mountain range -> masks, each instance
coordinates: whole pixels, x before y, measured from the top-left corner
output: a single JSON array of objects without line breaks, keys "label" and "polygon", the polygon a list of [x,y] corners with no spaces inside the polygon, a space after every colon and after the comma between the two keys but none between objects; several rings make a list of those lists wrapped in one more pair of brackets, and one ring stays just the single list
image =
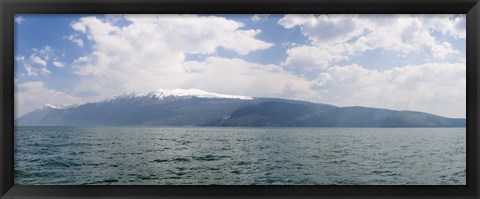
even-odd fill
[{"label": "mountain range", "polygon": [[181,90],[183,89],[167,90],[161,89],[157,91],[144,94],[126,94],[98,102],[78,105],[57,107],[46,105],[20,117],[15,121],[17,126],[150,126],[223,126],[246,127],[465,127],[467,120],[458,118],[448,118],[427,113],[411,111],[400,111],[356,106],[350,107],[341,107],[325,104],[294,100],[270,98],[257,98],[245,96],[217,94],[195,89]]}]

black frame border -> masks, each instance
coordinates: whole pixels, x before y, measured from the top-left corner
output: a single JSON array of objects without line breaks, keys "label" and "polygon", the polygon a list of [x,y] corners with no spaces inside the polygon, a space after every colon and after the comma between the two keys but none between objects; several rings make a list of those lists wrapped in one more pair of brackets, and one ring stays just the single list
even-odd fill
[{"label": "black frame border", "polygon": [[[296,0],[246,0],[240,1],[228,0],[73,0],[0,0],[0,12],[1,16],[0,29],[0,59],[1,63],[0,74],[1,87],[0,96],[0,198],[6,198],[144,198],[245,198],[263,198],[267,197],[282,198],[404,198],[480,198],[479,185],[480,137],[478,132],[480,125],[478,114],[480,75],[478,68],[480,63],[480,5],[479,0]],[[466,14],[467,18],[467,156],[467,186],[304,186],[117,186],[36,186],[14,185],[13,181],[14,123],[14,82],[13,78],[14,50],[14,14],[177,14],[179,13],[224,14],[256,14],[263,13],[278,14],[285,13],[296,14],[311,13],[346,14]]]}]

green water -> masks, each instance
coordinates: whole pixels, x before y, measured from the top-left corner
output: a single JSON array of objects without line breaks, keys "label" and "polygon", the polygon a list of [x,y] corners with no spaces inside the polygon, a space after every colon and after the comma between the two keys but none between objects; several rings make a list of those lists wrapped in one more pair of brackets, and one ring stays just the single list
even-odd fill
[{"label": "green water", "polygon": [[192,185],[216,184],[225,185],[362,185],[466,185],[466,128],[225,128],[141,127],[15,127],[15,184],[28,185],[63,185],[67,184],[78,185],[83,184],[106,185]]}]

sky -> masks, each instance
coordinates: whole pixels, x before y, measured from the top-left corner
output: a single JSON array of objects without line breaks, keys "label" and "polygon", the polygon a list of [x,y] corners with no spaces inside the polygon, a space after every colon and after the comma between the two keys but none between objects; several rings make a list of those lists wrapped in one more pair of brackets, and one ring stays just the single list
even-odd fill
[{"label": "sky", "polygon": [[343,106],[362,106],[400,110],[422,111],[447,117],[466,118],[466,32],[465,15],[60,15],[15,15],[15,116],[20,116],[46,104],[57,106],[79,104],[99,101],[119,95],[134,92],[145,93],[161,89],[199,89],[216,93],[257,97],[269,97],[301,100]]}]

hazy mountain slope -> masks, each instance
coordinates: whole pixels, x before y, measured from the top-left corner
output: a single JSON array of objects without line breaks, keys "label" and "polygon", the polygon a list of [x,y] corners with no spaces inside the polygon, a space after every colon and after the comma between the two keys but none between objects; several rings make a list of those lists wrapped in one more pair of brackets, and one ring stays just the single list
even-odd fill
[{"label": "hazy mountain slope", "polygon": [[283,99],[256,98],[210,93],[198,90],[177,90],[172,91],[161,90],[160,92],[141,95],[134,94],[121,96],[100,102],[84,104],[77,106],[59,108],[51,106],[46,106],[24,115],[16,120],[16,125],[21,126],[112,126],[136,125],[159,126],[233,126],[266,127],[271,126],[290,127],[465,127],[465,119],[452,119],[425,113],[409,111],[400,111],[363,107],[338,107],[330,105]]},{"label": "hazy mountain slope", "polygon": [[232,113],[231,117],[216,124],[220,126],[286,126],[309,127],[461,127],[465,126],[465,119],[452,119],[425,113],[408,111],[396,111],[364,107],[336,107],[327,105],[313,104],[299,104],[288,102],[279,102],[272,101],[265,102],[239,109]]}]

